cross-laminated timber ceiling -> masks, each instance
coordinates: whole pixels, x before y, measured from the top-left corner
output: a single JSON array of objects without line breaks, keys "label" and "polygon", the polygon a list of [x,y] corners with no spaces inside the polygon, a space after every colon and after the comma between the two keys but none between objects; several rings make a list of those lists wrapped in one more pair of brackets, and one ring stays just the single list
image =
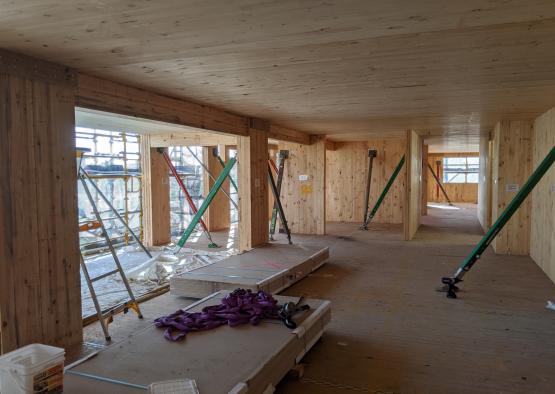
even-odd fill
[{"label": "cross-laminated timber ceiling", "polygon": [[356,1],[250,1],[218,2],[172,0],[64,2],[51,0],[1,1],[0,6],[0,46],[75,67],[84,72],[208,104],[246,115],[263,118],[312,133],[334,134],[398,133],[410,127],[433,135],[448,134],[451,139],[476,143],[479,130],[489,130],[500,117],[532,117],[551,107],[555,102],[555,2],[538,0],[476,1],[454,2],[438,0]]}]

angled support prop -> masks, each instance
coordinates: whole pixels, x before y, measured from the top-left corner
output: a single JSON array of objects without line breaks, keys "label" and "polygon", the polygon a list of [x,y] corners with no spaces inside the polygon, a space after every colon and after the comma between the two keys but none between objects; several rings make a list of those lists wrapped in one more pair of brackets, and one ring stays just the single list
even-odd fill
[{"label": "angled support prop", "polygon": [[268,178],[270,185],[278,211],[280,218],[281,223],[285,229],[287,236],[289,244],[292,244],[290,231],[281,202],[279,192],[278,194],[277,188],[272,172],[271,166],[269,163],[268,168]]},{"label": "angled support prop", "polygon": [[[209,170],[208,168],[198,156],[193,152],[189,146],[185,147],[189,152],[196,160],[206,172],[211,179],[216,183],[216,179],[213,175]],[[228,197],[228,198],[234,207],[238,210],[239,208],[237,204],[227,192],[223,189],[220,190]]]},{"label": "angled support prop", "polygon": [[[157,148],[157,150],[163,157],[167,165],[174,177],[178,185],[184,194],[193,214],[197,214],[198,210],[192,198],[180,176],[172,162],[167,152],[162,148]],[[218,246],[212,239],[211,235],[205,223],[201,217],[199,221],[204,232],[209,241],[208,248],[217,248]]]},{"label": "angled support prop", "polygon": [[[212,151],[213,156],[216,157],[222,168],[225,168],[225,163],[219,155],[217,146],[216,148],[215,146]],[[233,187],[238,194],[238,189],[237,185],[231,176],[231,174],[230,173],[229,180],[230,182]]]},{"label": "angled support prop", "polygon": [[[277,175],[276,187],[278,195],[281,195],[281,190],[284,173],[285,164],[285,160],[289,157],[289,150],[281,150],[278,154],[278,166],[274,163],[272,159],[269,160],[269,163]],[[270,234],[270,240],[274,240],[273,236],[275,233],[277,221],[278,209],[277,201],[274,201],[274,205],[272,210],[272,214],[271,218],[269,236]]]},{"label": "angled support prop", "polygon": [[[444,187],[440,181],[438,177],[429,163],[428,162],[428,167],[433,176],[434,180],[435,179],[437,186],[442,192],[447,201],[450,206],[453,206],[453,204],[449,198]],[[438,170],[439,168],[439,164],[442,162],[438,161]]]},{"label": "angled support prop", "polygon": [[385,198],[392,185],[402,168],[405,162],[405,155],[403,155],[400,161],[394,171],[388,182],[382,192],[373,208],[363,224],[363,228],[368,226],[371,221],[377,212],[381,204]]},{"label": "angled support prop", "polygon": [[363,224],[360,229],[368,230],[367,223],[369,204],[370,193],[373,164],[373,160],[377,155],[377,150],[368,150],[369,164],[368,172],[367,177],[365,197],[365,204],[364,209]]},{"label": "angled support prop", "polygon": [[209,192],[202,204],[193,218],[191,222],[179,240],[177,244],[177,249],[175,253],[179,252],[193,232],[201,217],[203,216],[211,202],[212,202],[216,194],[228,176],[231,170],[236,162],[236,158],[231,158],[222,171],[216,180],[212,188]]},{"label": "angled support prop", "polygon": [[493,240],[517,210],[551,166],[555,160],[555,146],[551,150],[511,201],[505,209],[472,251],[466,258],[456,271],[452,277],[446,277],[442,278],[443,287],[439,290],[447,292],[447,298],[457,298],[456,292],[459,290],[456,285],[462,281],[464,276],[478,260]]}]

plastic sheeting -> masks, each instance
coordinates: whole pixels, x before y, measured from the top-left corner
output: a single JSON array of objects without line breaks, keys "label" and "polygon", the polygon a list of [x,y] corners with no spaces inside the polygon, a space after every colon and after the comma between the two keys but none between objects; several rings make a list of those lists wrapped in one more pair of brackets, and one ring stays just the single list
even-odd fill
[{"label": "plastic sheeting", "polygon": [[[149,258],[137,244],[117,249],[117,255],[129,281],[134,294],[137,297],[147,293],[159,286],[168,283],[170,276],[189,271],[212,264],[233,254],[235,250],[226,250],[206,251],[187,248],[183,248],[177,256],[172,253],[173,245],[166,247],[157,247],[149,248],[153,258]],[[106,309],[120,304],[129,299],[121,278],[118,273],[94,282],[94,287],[102,308]],[[91,279],[116,268],[112,254],[108,253],[85,259]],[[88,316],[96,313],[85,279],[81,273],[82,311],[83,316]]]}]

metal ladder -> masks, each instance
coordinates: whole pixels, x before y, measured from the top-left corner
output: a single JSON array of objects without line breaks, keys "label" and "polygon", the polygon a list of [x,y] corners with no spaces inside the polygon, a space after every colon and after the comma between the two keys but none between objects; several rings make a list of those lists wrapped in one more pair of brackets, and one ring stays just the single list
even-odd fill
[{"label": "metal ladder", "polygon": [[[91,204],[96,220],[87,223],[79,227],[79,231],[87,231],[91,229],[101,229],[101,233],[109,249],[117,268],[95,277],[91,278],[82,253],[80,257],[81,268],[97,313],[106,341],[111,341],[111,337],[108,329],[109,324],[113,321],[113,316],[121,311],[127,313],[130,309],[134,311],[141,320],[143,317],[140,308],[133,293],[111,240],[107,232],[102,218],[95,203],[88,185],[87,184],[87,179],[95,190],[102,198],[125,226],[130,233],[138,242],[147,255],[152,258],[151,253],[147,250],[127,224],[89,176],[83,168],[79,164],[78,174],[78,178],[81,182],[88,199]],[[129,297],[129,301],[105,311],[102,310],[93,283],[116,274],[119,274],[124,284]]]}]

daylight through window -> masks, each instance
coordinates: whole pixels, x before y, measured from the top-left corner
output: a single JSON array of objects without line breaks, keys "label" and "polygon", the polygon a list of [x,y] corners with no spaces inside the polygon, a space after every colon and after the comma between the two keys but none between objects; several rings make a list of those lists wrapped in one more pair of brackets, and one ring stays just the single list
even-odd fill
[{"label": "daylight through window", "polygon": [[479,175],[479,157],[445,157],[443,160],[443,183],[478,183]]}]

